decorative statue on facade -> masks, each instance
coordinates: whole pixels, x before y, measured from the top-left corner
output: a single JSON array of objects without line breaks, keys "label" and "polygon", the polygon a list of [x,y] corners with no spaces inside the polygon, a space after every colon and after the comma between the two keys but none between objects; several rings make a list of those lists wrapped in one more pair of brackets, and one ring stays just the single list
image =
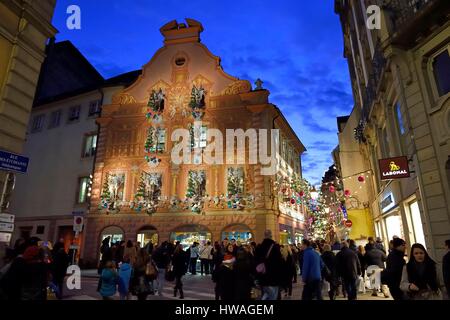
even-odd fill
[{"label": "decorative statue on facade", "polygon": [[196,121],[200,121],[204,115],[205,101],[206,90],[202,87],[198,88],[194,85],[191,92],[191,99],[189,105],[192,110],[192,113],[191,113]]},{"label": "decorative statue on facade", "polygon": [[190,208],[192,212],[199,213],[203,210],[206,184],[206,175],[205,171],[200,171],[190,170],[188,176],[188,186],[186,195],[187,199],[190,203]]},{"label": "decorative statue on facade", "polygon": [[138,189],[135,195],[135,201],[129,206],[134,210],[139,212],[145,210],[147,214],[151,215],[151,214],[155,213],[160,204],[161,190],[161,173],[147,173],[143,172],[141,175],[139,184]]},{"label": "decorative statue on facade", "polygon": [[149,99],[147,106],[148,106],[146,117],[150,122],[159,123],[163,122],[162,121],[162,114],[164,110],[165,100],[165,96],[161,88],[159,91],[152,90]]},{"label": "decorative statue on facade", "polygon": [[122,205],[121,199],[123,198],[123,191],[125,178],[125,174],[110,174],[108,173],[105,180],[102,191],[101,197],[101,201],[99,206],[99,210],[105,210],[108,215],[109,212],[118,213]]}]

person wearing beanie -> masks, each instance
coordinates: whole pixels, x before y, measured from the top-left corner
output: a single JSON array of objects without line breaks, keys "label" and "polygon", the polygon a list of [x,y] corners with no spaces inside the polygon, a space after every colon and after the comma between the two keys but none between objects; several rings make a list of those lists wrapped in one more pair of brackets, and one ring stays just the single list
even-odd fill
[{"label": "person wearing beanie", "polygon": [[406,243],[403,239],[397,238],[392,239],[392,250],[389,254],[386,261],[386,269],[382,272],[381,277],[381,282],[388,285],[391,294],[394,300],[404,300],[404,295],[400,288],[400,283],[401,281],[403,268],[406,263],[404,258],[406,247]]}]

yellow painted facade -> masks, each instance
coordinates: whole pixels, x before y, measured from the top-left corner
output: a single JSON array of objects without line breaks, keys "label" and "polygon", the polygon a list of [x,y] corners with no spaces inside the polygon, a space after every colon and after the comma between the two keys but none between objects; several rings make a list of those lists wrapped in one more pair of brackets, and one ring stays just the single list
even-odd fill
[{"label": "yellow painted facade", "polygon": [[365,239],[371,236],[373,237],[375,236],[373,220],[371,216],[370,209],[366,208],[364,209],[353,209],[348,211],[348,219],[352,221],[353,224],[350,230],[349,236],[351,239],[360,240]]}]

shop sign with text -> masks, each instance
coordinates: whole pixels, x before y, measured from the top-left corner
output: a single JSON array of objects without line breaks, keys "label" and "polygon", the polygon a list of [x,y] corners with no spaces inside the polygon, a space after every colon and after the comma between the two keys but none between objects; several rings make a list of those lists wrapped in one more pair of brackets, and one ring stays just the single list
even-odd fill
[{"label": "shop sign with text", "polygon": [[386,180],[402,178],[410,177],[410,174],[407,157],[403,156],[401,157],[390,158],[384,159],[380,159],[379,164],[381,180]]}]

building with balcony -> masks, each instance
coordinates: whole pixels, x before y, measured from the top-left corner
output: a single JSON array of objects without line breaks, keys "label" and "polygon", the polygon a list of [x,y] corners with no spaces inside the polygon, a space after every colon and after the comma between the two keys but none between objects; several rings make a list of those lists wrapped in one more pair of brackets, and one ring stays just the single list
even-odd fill
[{"label": "building with balcony", "polygon": [[[280,201],[274,187],[277,179],[301,177],[300,155],[306,150],[278,108],[269,102],[269,91],[262,88],[259,80],[254,90],[249,82],[229,75],[222,70],[219,57],[213,55],[199,40],[204,27],[196,20],[186,19],[186,23],[170,22],[160,29],[165,43],[143,68],[141,76],[130,86],[114,95],[111,103],[103,104],[102,115],[96,120],[100,127],[92,190],[91,204],[83,236],[82,256],[86,263],[98,261],[101,241],[110,235],[112,241],[127,240],[139,241],[142,247],[150,241],[157,243],[165,240],[179,241],[186,246],[195,241],[220,241],[226,237],[243,242],[262,241],[265,229],[271,229],[275,240],[285,243],[296,241],[304,234],[302,205]],[[264,175],[265,164],[249,162],[251,151],[257,151],[256,137],[268,136],[259,129],[279,129],[279,151],[270,153],[275,157],[275,171]],[[241,144],[233,142],[227,156],[243,156],[246,160],[240,163],[236,160],[220,162],[222,147],[210,154],[219,157],[216,163],[206,162],[205,157],[211,149],[211,135],[221,135],[225,138],[227,129],[242,129],[250,137]],[[180,154],[188,159],[180,164],[173,160],[182,141],[189,141]],[[214,136],[214,143],[226,145],[225,141]],[[268,146],[275,145],[269,138]],[[256,128],[254,137],[250,132]]]},{"label": "building with balcony", "polygon": [[129,73],[105,80],[97,71],[69,41],[55,43],[53,38],[46,47],[46,57],[42,66],[27,132],[23,152],[30,160],[27,174],[17,176],[15,191],[11,199],[10,211],[16,215],[15,230],[12,240],[34,236],[53,242],[62,238],[68,251],[70,245],[77,241],[73,229],[73,212],[86,213],[89,207],[89,190],[97,147],[98,126],[95,121],[101,112],[101,105],[110,103],[114,93],[129,84],[137,78],[139,71]]},{"label": "building with balcony", "polygon": [[[351,146],[358,158],[362,156],[365,160],[360,164],[371,170],[369,203],[375,227],[375,233],[386,241],[395,236],[403,237],[409,246],[416,242],[424,244],[435,260],[440,261],[444,252],[444,240],[450,237],[450,126],[450,22],[449,18],[450,8],[448,1],[442,0],[390,1],[350,0],[335,0],[335,10],[340,17],[344,39],[344,55],[348,61],[355,105],[350,120],[346,125],[354,128],[355,140]],[[399,179],[383,179],[379,166],[379,159],[406,156],[411,176]],[[379,7],[379,15],[375,16],[379,23],[379,28],[369,29],[367,22],[374,14],[366,10],[371,4]],[[341,161],[341,166],[347,165]]]}]

